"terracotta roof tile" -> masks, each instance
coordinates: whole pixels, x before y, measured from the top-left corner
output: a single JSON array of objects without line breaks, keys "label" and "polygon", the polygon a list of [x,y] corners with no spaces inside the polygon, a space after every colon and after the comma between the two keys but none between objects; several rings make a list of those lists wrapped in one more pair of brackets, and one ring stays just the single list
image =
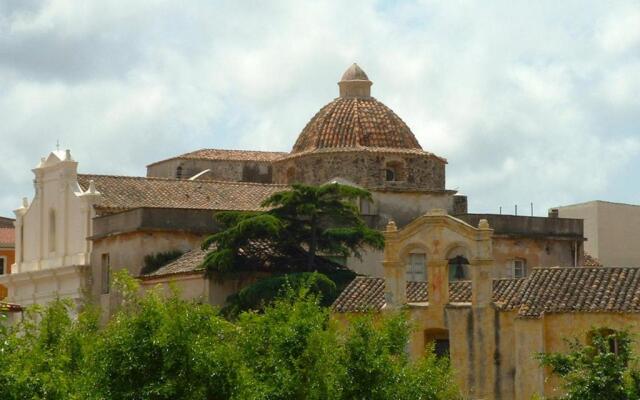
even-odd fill
[{"label": "terracotta roof tile", "polygon": [[[150,279],[172,275],[198,272],[203,271],[202,262],[207,252],[200,249],[194,249],[187,252],[177,259],[165,265],[153,272],[143,275],[142,278]],[[257,241],[244,248],[240,249],[239,253],[243,255],[255,265],[260,265],[259,269],[268,272],[273,270],[274,266],[268,264],[268,260],[272,260],[274,256],[278,256],[268,242],[264,241]],[[341,265],[337,264],[326,258],[322,257],[317,257],[318,267],[320,271],[329,270],[344,269]]]},{"label": "terracotta roof tile", "polygon": [[150,166],[170,160],[177,159],[190,159],[211,160],[234,161],[245,161],[268,162],[276,160],[289,154],[285,152],[253,151],[249,150],[236,150],[214,149],[200,149],[198,150],[155,162],[149,165]]},{"label": "terracotta roof tile", "polygon": [[15,243],[15,228],[0,228],[0,247],[5,247],[10,246],[12,247]]},{"label": "terracotta roof tile", "polygon": [[203,181],[195,181],[159,178],[95,175],[82,175],[78,174],[78,181],[84,191],[88,188],[90,180],[94,180],[97,191],[102,193],[95,207],[104,212],[114,212],[143,207],[150,208],[208,209],[215,210],[244,210],[248,211],[261,210],[261,203],[269,196],[277,192],[286,190],[287,186],[283,185],[235,182]]},{"label": "terracotta roof tile", "polygon": [[175,260],[161,267],[155,271],[141,276],[144,278],[155,278],[164,276],[198,272],[203,270],[201,264],[206,253],[200,249],[194,249],[187,252]]},{"label": "terracotta roof tile", "polygon": [[585,252],[584,257],[583,266],[588,267],[599,267],[603,266],[598,259],[586,253]]},{"label": "terracotta roof tile", "polygon": [[[493,281],[493,300],[496,307],[501,310],[518,310],[518,316],[526,318],[538,318],[546,313],[597,312],[640,313],[640,268],[571,267],[569,268],[542,268],[534,269],[531,275],[524,279],[502,279]],[[384,278],[358,277],[344,290],[332,306],[336,312],[360,312],[370,310],[378,311],[385,307],[384,292]],[[471,301],[471,285],[469,281],[450,282],[450,303],[460,302],[467,303]],[[407,302],[428,302],[427,286],[425,282],[407,282]]]},{"label": "terracotta roof tile", "polygon": [[309,122],[301,133],[293,147],[292,153],[304,152],[322,148],[359,147],[378,147],[412,149],[421,150],[421,146],[407,125],[390,109],[373,97],[339,97],[323,107]]},{"label": "terracotta roof tile", "polygon": [[[338,312],[362,312],[371,310],[376,311],[383,309],[386,304],[384,297],[384,279],[380,278],[360,276],[354,279],[340,295],[333,304],[333,309]],[[471,281],[456,281],[449,284],[450,292],[450,302],[457,303],[471,302]],[[419,282],[411,281],[407,283],[407,301],[410,303],[417,303],[428,302],[428,286],[427,282]],[[503,282],[502,286],[506,286]]]},{"label": "terracotta roof tile", "polygon": [[577,267],[579,268],[546,268],[534,269],[520,290],[519,299],[519,315],[523,317],[539,317],[545,313],[598,312],[635,313],[640,311],[640,268]]},{"label": "terracotta roof tile", "polygon": [[15,219],[5,217],[1,217],[0,215],[0,228],[13,228],[14,226]]}]

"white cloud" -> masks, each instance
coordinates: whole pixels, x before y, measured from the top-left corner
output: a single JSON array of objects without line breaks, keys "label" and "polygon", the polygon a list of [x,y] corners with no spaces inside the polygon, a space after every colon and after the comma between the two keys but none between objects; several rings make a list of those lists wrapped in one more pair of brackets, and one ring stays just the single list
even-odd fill
[{"label": "white cloud", "polygon": [[612,186],[618,176],[640,166],[638,43],[637,2],[628,1],[611,8],[600,2],[525,3],[505,2],[490,3],[430,1],[404,2],[335,1],[329,2],[276,1],[272,2],[151,1],[100,1],[11,1],[0,6],[0,158],[0,214],[6,214],[31,192],[31,168],[59,139],[81,163],[80,170],[103,173],[143,174],[145,163],[202,147],[246,148],[288,150],[312,114],[337,95],[337,80],[350,62],[357,61],[374,81],[373,94],[397,112],[412,128],[425,149],[448,158],[448,185],[467,193],[474,211],[494,211],[500,205],[536,203],[540,213],[546,206],[598,197],[631,202],[640,190]]}]

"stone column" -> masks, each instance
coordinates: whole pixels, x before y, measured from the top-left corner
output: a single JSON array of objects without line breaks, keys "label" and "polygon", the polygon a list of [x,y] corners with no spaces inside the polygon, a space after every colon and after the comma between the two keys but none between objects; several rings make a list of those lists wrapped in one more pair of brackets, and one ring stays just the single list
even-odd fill
[{"label": "stone column", "polygon": [[399,258],[397,238],[398,230],[394,222],[390,220],[384,233],[385,241],[384,257],[383,261],[385,284],[385,301],[389,308],[396,308],[400,307],[406,303],[406,276],[404,266]]},{"label": "stone column", "polygon": [[428,260],[427,265],[428,298],[430,307],[437,308],[444,308],[449,302],[449,287],[448,260]]},{"label": "stone column", "polygon": [[476,255],[470,262],[472,286],[472,303],[473,339],[474,355],[473,359],[474,379],[474,384],[470,389],[472,398],[483,399],[491,399],[496,397],[494,392],[496,351],[495,335],[496,331],[496,311],[492,305],[493,289],[493,283],[491,271],[494,267],[494,262],[492,255],[491,237],[493,232],[486,220],[481,220],[478,226],[479,231],[476,238],[477,250]]}]

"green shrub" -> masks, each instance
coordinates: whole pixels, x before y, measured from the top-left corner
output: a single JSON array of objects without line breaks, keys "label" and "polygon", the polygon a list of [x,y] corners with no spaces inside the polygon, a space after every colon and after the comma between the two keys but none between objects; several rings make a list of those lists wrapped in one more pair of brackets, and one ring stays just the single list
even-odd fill
[{"label": "green shrub", "polygon": [[146,255],[144,258],[144,262],[143,266],[141,270],[141,274],[148,274],[156,271],[163,266],[177,259],[185,253],[179,250],[173,250],[171,251],[163,252],[152,254]]}]

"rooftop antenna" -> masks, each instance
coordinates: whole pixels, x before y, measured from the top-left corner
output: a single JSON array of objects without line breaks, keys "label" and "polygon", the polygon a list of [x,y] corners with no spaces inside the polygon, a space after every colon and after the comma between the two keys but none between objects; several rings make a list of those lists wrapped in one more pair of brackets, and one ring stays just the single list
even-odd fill
[{"label": "rooftop antenna", "polygon": [[516,203],[515,208],[515,214],[517,217],[518,213],[518,207]]},{"label": "rooftop antenna", "polygon": [[499,214],[502,215],[502,206],[499,206]]},{"label": "rooftop antenna", "polygon": [[533,202],[530,203],[531,207],[531,215],[533,218],[534,214],[534,209]]},{"label": "rooftop antenna", "polygon": [[60,146],[59,139],[57,139],[56,144],[56,151],[59,151],[60,150]]}]

